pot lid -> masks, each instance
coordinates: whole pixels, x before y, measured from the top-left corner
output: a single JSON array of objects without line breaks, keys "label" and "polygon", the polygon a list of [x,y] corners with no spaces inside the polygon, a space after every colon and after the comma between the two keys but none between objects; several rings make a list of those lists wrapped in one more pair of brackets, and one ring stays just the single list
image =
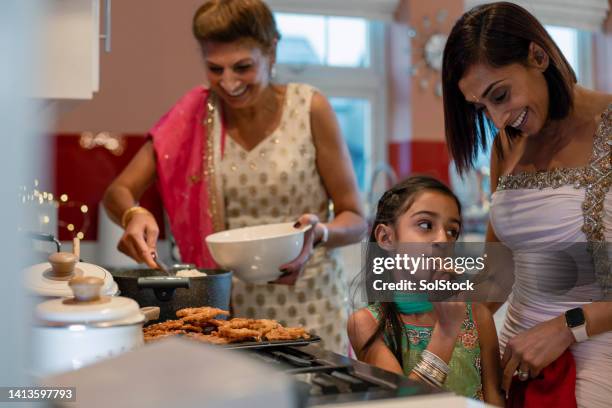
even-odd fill
[{"label": "pot lid", "polygon": [[111,323],[124,322],[137,322],[143,319],[138,303],[131,299],[123,297],[99,296],[104,280],[94,277],[78,277],[70,280],[69,285],[75,296],[70,298],[61,298],[49,300],[41,303],[36,307],[36,317],[45,323],[51,324],[55,323],[64,324],[85,324],[106,322]]},{"label": "pot lid", "polygon": [[73,274],[65,277],[62,276],[58,277],[54,276],[50,262],[46,262],[34,265],[24,270],[25,278],[25,284],[28,290],[33,293],[40,296],[61,297],[69,297],[74,296],[68,284],[69,280],[73,277],[79,276],[88,277],[95,277],[103,279],[104,283],[101,291],[103,295],[114,295],[117,291],[117,286],[109,272],[102,268],[96,265],[82,262],[76,263]]}]

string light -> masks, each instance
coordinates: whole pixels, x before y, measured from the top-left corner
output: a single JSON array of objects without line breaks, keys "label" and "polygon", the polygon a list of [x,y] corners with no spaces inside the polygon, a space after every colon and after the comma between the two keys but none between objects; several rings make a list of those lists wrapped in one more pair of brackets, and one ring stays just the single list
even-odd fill
[{"label": "string light", "polygon": [[[89,207],[85,203],[74,201],[70,201],[68,194],[64,193],[58,194],[59,200],[54,199],[54,194],[46,191],[41,191],[39,179],[35,179],[33,183],[33,187],[29,187],[25,185],[19,186],[19,198],[22,204],[30,206],[47,205],[54,209],[67,208],[77,208],[83,215],[83,221],[80,225],[78,232],[74,235],[80,239],[84,239],[90,223],[89,214]],[[37,219],[38,224],[44,231],[43,225],[51,225],[51,218],[43,207],[39,210],[37,209],[34,211],[38,212]],[[57,225],[60,229],[63,228],[72,233],[77,231],[75,224],[57,220]],[[18,226],[19,231],[24,230],[23,226]],[[28,226],[25,230],[28,230],[32,227]],[[60,232],[57,230],[54,235]]]}]

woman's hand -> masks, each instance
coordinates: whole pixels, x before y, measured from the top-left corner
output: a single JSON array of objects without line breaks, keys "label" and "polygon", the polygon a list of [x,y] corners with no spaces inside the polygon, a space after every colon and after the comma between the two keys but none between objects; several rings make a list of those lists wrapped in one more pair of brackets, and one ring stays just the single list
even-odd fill
[{"label": "woman's hand", "polygon": [[501,365],[503,370],[502,388],[507,392],[509,391],[513,375],[517,369],[521,371],[528,372],[531,378],[537,377],[543,369],[558,358],[575,340],[571,331],[567,326],[563,315],[551,320],[538,324],[530,329],[523,332],[510,339],[506,346]]},{"label": "woman's hand", "polygon": [[153,258],[152,254],[156,252],[156,245],[159,232],[159,228],[155,218],[150,214],[144,213],[140,213],[132,216],[119,242],[118,247],[119,251],[131,257],[139,263],[145,263],[151,268],[158,268]]},{"label": "woman's hand", "polygon": [[309,230],[305,232],[303,247],[298,257],[288,263],[281,265],[280,270],[284,272],[281,277],[270,283],[290,285],[294,285],[301,274],[305,265],[313,254],[314,245],[321,240],[323,233],[323,227],[320,225],[318,216],[314,214],[303,214],[294,225],[295,228],[302,229],[308,225],[312,226]]}]

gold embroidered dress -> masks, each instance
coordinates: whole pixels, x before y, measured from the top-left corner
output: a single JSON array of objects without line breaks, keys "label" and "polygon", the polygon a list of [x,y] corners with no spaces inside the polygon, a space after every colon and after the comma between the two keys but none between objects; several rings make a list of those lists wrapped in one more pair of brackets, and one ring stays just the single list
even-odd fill
[{"label": "gold embroidered dress", "polygon": [[[226,225],[228,229],[282,222],[294,222],[304,213],[315,213],[323,223],[329,219],[328,203],[329,199],[316,166],[316,152],[310,128],[310,103],[315,89],[307,85],[290,83],[287,87],[281,120],[277,129],[249,152],[227,136],[223,157],[220,164],[222,180]],[[346,354],[348,347],[346,328],[348,300],[348,287],[336,252],[322,247],[315,250],[303,273],[294,286],[267,284],[248,284],[235,279],[232,298],[235,315],[253,318],[270,318],[292,326],[302,325],[323,338],[323,347],[334,351]]]}]

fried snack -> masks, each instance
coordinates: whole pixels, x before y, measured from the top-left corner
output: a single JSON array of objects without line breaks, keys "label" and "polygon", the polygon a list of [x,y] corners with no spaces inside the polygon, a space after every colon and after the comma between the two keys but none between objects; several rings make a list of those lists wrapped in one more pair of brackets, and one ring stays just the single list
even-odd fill
[{"label": "fried snack", "polygon": [[290,340],[294,340],[302,338],[308,339],[310,336],[304,328],[285,328],[281,326],[266,333],[264,337],[269,341]]},{"label": "fried snack", "polygon": [[201,342],[212,344],[227,344],[231,341],[229,339],[215,335],[214,334],[208,335],[197,333],[187,333],[185,336]]},{"label": "fried snack", "polygon": [[199,326],[189,325],[191,324],[186,324],[182,326],[182,330],[186,331],[187,332],[192,332],[201,333],[203,330],[203,328]]},{"label": "fried snack", "polygon": [[275,329],[282,326],[276,321],[268,319],[259,319],[255,320],[249,324],[248,328],[253,330],[257,330],[262,336]]},{"label": "fried snack", "polygon": [[144,328],[144,331],[157,331],[155,330],[164,331],[179,330],[183,327],[184,323],[183,321],[179,320],[168,320],[168,321],[160,323],[153,324]]},{"label": "fried snack", "polygon": [[206,323],[211,326],[218,327],[230,324],[228,320],[211,319]]},{"label": "fried snack", "polygon": [[229,320],[227,325],[231,328],[234,329],[250,328],[251,324],[255,321],[253,319],[239,318],[234,318],[230,320]]},{"label": "fried snack", "polygon": [[144,342],[147,343],[153,342],[165,338],[173,336],[180,334],[186,334],[186,332],[184,331],[175,331],[173,332],[163,332],[149,333],[144,335]]},{"label": "fried snack", "polygon": [[219,315],[229,316],[229,312],[221,309],[210,307],[200,307],[196,308],[187,308],[181,309],[176,312],[176,315],[178,318],[182,318],[193,315],[209,315],[208,319],[211,319]]},{"label": "fried snack", "polygon": [[253,330],[246,328],[239,328],[237,329],[226,326],[220,326],[218,329],[218,333],[220,337],[228,338],[232,342],[237,342],[244,341],[250,339],[254,339],[257,341],[261,341],[261,335],[258,330]]}]

